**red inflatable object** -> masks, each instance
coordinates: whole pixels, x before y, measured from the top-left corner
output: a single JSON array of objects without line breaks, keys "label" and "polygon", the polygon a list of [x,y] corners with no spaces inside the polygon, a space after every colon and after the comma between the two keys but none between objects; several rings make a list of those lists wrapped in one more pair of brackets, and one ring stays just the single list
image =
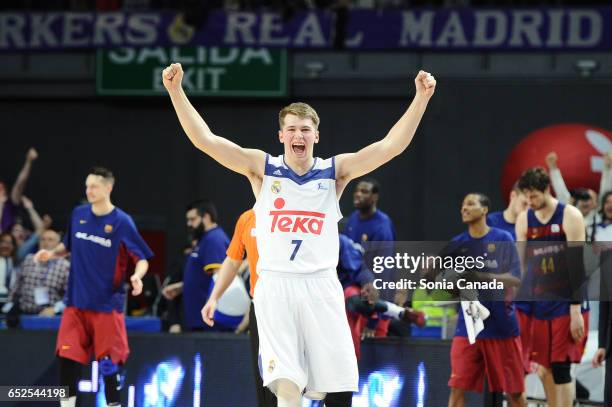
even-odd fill
[{"label": "red inflatable object", "polygon": [[503,197],[507,200],[513,184],[520,176],[524,170],[536,166],[541,166],[547,169],[545,158],[548,153],[553,151],[557,153],[559,166],[568,189],[583,187],[598,191],[603,165],[603,153],[612,152],[612,132],[593,126],[581,124],[559,124],[537,130],[529,134],[517,144],[507,157],[503,167],[501,185]]}]

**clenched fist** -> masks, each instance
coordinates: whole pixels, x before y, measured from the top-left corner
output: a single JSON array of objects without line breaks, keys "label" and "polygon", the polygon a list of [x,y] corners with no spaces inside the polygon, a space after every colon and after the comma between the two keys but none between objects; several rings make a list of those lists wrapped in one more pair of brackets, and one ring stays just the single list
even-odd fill
[{"label": "clenched fist", "polygon": [[34,161],[38,158],[38,153],[36,149],[32,147],[28,150],[26,157],[26,160],[31,162]]},{"label": "clenched fist", "polygon": [[416,91],[417,95],[422,95],[428,98],[430,98],[434,93],[436,85],[436,81],[433,75],[422,70],[420,70],[415,79]]},{"label": "clenched fist", "polygon": [[547,154],[545,160],[549,170],[553,170],[557,168],[557,164],[558,158],[556,152],[552,151]]},{"label": "clenched fist", "polygon": [[173,63],[164,69],[162,73],[163,83],[165,87],[169,92],[175,90],[180,89],[183,76],[183,71],[182,67],[180,63]]}]

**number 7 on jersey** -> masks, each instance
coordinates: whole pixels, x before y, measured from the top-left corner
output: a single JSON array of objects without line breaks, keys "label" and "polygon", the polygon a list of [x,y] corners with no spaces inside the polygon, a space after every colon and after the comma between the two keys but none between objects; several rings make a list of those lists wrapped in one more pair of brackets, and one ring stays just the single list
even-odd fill
[{"label": "number 7 on jersey", "polygon": [[291,243],[296,245],[290,258],[290,262],[294,260],[301,245],[303,240],[292,240]]}]

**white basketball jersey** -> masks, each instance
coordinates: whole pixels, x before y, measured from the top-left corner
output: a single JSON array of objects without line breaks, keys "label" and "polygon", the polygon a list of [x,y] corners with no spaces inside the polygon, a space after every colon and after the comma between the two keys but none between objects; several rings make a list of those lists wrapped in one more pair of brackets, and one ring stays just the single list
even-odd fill
[{"label": "white basketball jersey", "polygon": [[336,268],[339,254],[338,222],[341,217],[335,186],[335,157],[323,160],[315,157],[313,166],[306,174],[299,176],[285,164],[283,156],[274,157],[266,155],[265,172],[260,192],[254,207],[256,218],[256,237],[259,256],[257,268],[260,274],[266,271],[309,273]]}]

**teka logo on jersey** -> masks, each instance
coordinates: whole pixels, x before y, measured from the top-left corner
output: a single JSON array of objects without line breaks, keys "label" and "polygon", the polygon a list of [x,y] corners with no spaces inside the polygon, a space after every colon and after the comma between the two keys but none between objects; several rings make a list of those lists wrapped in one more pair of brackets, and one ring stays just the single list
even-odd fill
[{"label": "teka logo on jersey", "polygon": [[272,219],[271,232],[273,233],[277,231],[282,232],[293,233],[297,232],[304,233],[310,233],[320,235],[322,231],[325,217],[325,213],[295,210],[280,210],[285,206],[285,202],[283,198],[278,198],[274,200],[274,205],[277,210],[270,211],[270,215],[274,218]]}]

